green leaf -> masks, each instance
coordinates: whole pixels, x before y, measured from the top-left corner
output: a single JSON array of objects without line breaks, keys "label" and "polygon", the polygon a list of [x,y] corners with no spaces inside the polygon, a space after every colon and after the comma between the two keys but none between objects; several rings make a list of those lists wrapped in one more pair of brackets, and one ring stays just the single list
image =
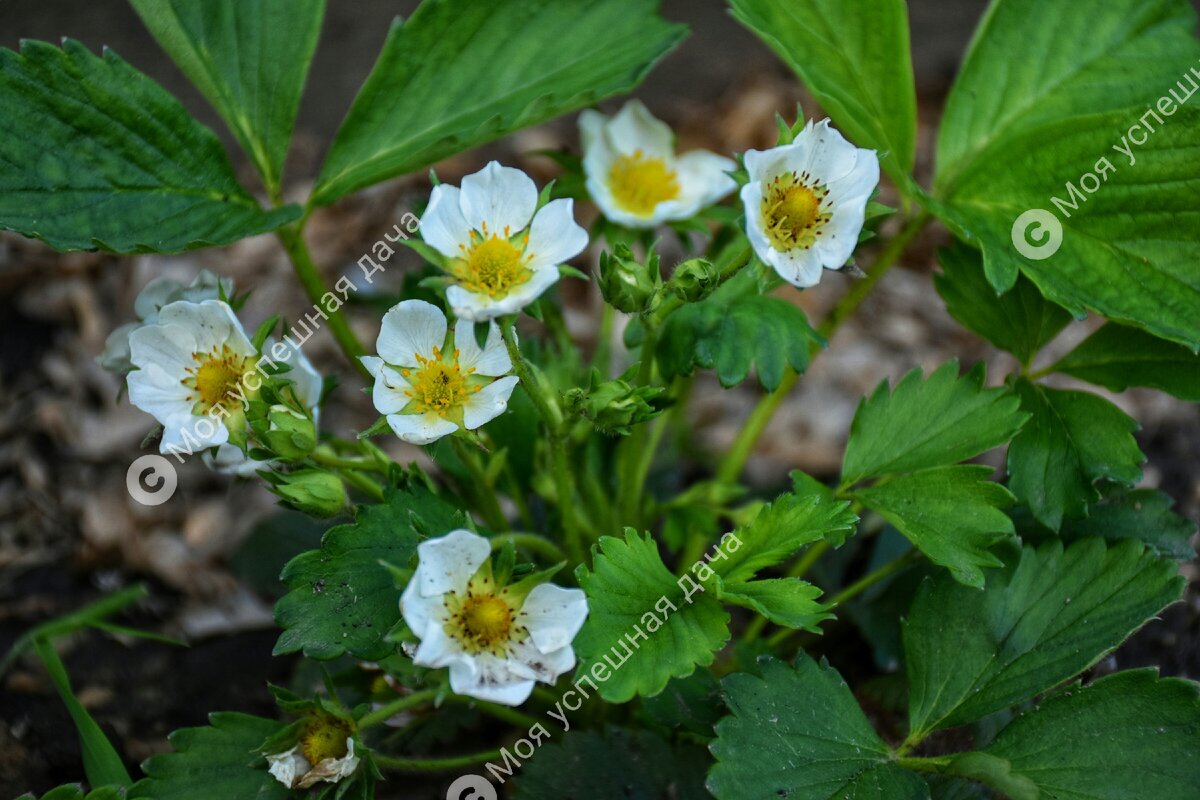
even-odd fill
[{"label": "green leaf", "polygon": [[628,798],[635,800],[656,800],[667,797],[683,800],[699,800],[708,796],[703,788],[703,777],[708,761],[707,753],[695,746],[673,748],[660,738],[646,731],[634,731],[618,728],[609,728],[603,731],[570,731],[559,740],[541,747],[521,770],[515,795],[516,800],[562,800],[566,798]]},{"label": "green leaf", "polygon": [[200,3],[183,0],[129,0],[156,40],[216,109],[257,168],[269,190],[278,190],[308,69],[315,50],[325,10],[325,0],[210,0]]},{"label": "green leaf", "polygon": [[1071,319],[1070,314],[1060,307],[1044,299],[1034,283],[1021,276],[1012,288],[999,296],[984,274],[980,253],[965,245],[959,244],[939,251],[939,259],[944,272],[933,277],[936,288],[946,304],[947,310],[955,320],[1001,349],[1011,353],[1023,364],[1029,365],[1041,349],[1062,330]]},{"label": "green leaf", "polygon": [[665,319],[656,353],[659,366],[667,378],[691,374],[696,368],[715,369],[722,386],[731,387],[745,380],[753,365],[763,387],[770,391],[780,386],[788,366],[800,373],[807,368],[810,346],[825,343],[810,326],[804,313],[799,307],[781,298],[759,295],[753,270],[744,269],[704,300],[683,305]]},{"label": "green leaf", "polygon": [[719,683],[709,670],[698,670],[684,678],[675,678],[669,681],[664,691],[652,697],[644,698],[641,702],[642,709],[650,720],[666,729],[684,731],[711,738],[713,727],[723,713],[723,704]]},{"label": "green leaf", "polygon": [[438,499],[423,486],[412,481],[408,488],[390,491],[384,503],[365,507],[354,523],[333,527],[324,535],[320,549],[301,554],[288,563],[280,577],[291,590],[276,604],[275,617],[283,631],[275,647],[275,654],[302,651],[311,658],[332,659],[346,653],[363,660],[376,660],[386,657],[396,648],[384,637],[400,619],[399,602],[400,593],[381,561],[400,567],[406,567],[419,542],[427,535],[440,535],[465,526],[466,520],[461,511]]},{"label": "green leaf", "polygon": [[4,109],[4,136],[0,138],[0,227],[36,238],[59,250],[100,249],[115,252],[169,252],[228,243],[274,229],[301,216],[295,205],[266,212],[237,182],[226,154],[214,134],[194,120],[176,99],[109,49],[101,59],[77,41],[66,39],[61,49],[43,42],[25,40],[19,54],[0,47],[0,104]]},{"label": "green leaf", "polygon": [[1137,329],[1111,323],[1101,328],[1050,369],[1105,387],[1113,392],[1121,392],[1132,386],[1149,387],[1164,391],[1189,402],[1200,402],[1200,357],[1185,347],[1169,342]]},{"label": "green leaf", "polygon": [[1179,598],[1184,584],[1173,564],[1145,551],[1139,543],[1127,540],[1108,547],[1100,539],[1085,539],[1064,548],[1060,542],[1050,542],[1035,550],[1028,546],[1004,569],[989,573],[987,590],[980,592],[939,576],[927,582],[914,602],[903,629],[910,693],[910,724],[914,738],[941,728],[964,724],[1032,698],[1093,665],[1159,611]]},{"label": "green leaf", "polygon": [[993,469],[980,465],[960,465],[925,470],[897,477],[855,492],[854,497],[889,521],[932,561],[949,569],[955,580],[982,589],[984,580],[981,568],[1001,566],[1002,562],[988,550],[993,545],[1015,533],[1012,521],[1001,509],[1011,504],[1012,496],[1004,487],[987,479]]},{"label": "green leaf", "polygon": [[129,799],[148,798],[155,800],[211,800],[217,798],[250,798],[257,800],[284,800],[292,796],[291,791],[268,773],[265,758],[256,751],[283,723],[235,712],[217,712],[209,715],[209,726],[180,729],[170,735],[169,740],[175,752],[152,757],[142,764],[146,777],[133,786],[129,794]]},{"label": "green leaf", "polygon": [[[998,291],[1011,287],[1019,271],[1031,278],[1047,298],[1081,317],[1087,308],[1196,349],[1200,341],[1200,213],[1200,149],[1194,145],[1200,114],[1195,98],[1147,129],[1141,121],[1171,89],[1190,91],[1188,83],[1178,84],[1200,57],[1195,14],[1186,0],[1083,0],[1049,4],[1040,0],[995,0],[980,25],[946,105],[938,144],[934,210],[957,232],[982,249],[988,278]],[[1052,214],[1063,233],[1061,248],[1042,260],[1022,257],[1012,242],[1040,231],[1013,229],[1022,214],[1036,208]],[[1079,186],[1088,174],[1099,184],[1093,194],[1079,188],[1073,197],[1067,184]],[[1115,169],[1098,178],[1094,173],[1100,158],[1108,158]],[[1135,165],[1115,147],[1131,147]],[[1132,129],[1144,147],[1124,140]],[[1056,205],[1052,198],[1077,204],[1077,208]]]},{"label": "green leaf", "polygon": [[916,101],[909,42],[907,10],[904,0],[871,0],[850,3],[839,0],[731,0],[734,16],[763,39],[800,77],[834,121],[858,145],[879,151],[882,165],[899,184],[909,183],[915,152],[916,122]]},{"label": "green leaf", "polygon": [[721,600],[753,610],[777,625],[817,632],[822,621],[834,618],[828,611],[830,607],[815,600],[822,594],[821,589],[803,580],[796,578],[780,578],[749,581],[719,582],[718,587]]},{"label": "green leaf", "polygon": [[[626,638],[638,625],[647,635],[624,664],[610,671],[608,680],[596,680],[600,693],[608,702],[626,702],[636,695],[651,696],[663,690],[670,678],[690,675],[697,666],[708,666],[729,637],[729,617],[714,594],[703,590],[685,601],[682,587],[664,565],[652,538],[627,528],[625,539],[601,536],[591,571],[582,565],[575,572],[588,599],[589,616],[573,644],[580,661],[579,674],[590,674],[593,665],[601,665],[601,674],[629,649]],[[662,626],[651,629],[645,615],[652,613]],[[665,612],[658,606],[664,597],[676,607]]]},{"label": "green leaf", "polygon": [[[67,784],[53,789],[41,796],[41,800],[123,800],[126,796],[126,787],[111,785],[98,788],[86,793],[80,784]],[[16,800],[36,800],[36,796],[32,792],[21,796]]]},{"label": "green leaf", "polygon": [[1065,521],[1060,536],[1069,541],[1089,536],[1097,536],[1112,541],[1132,539],[1142,542],[1156,553],[1182,561],[1189,561],[1197,556],[1189,541],[1196,532],[1196,523],[1173,512],[1173,500],[1163,492],[1151,489],[1137,489],[1112,495],[1089,507],[1088,516],[1082,519]]},{"label": "green leaf", "polygon": [[1053,530],[1059,529],[1064,518],[1084,517],[1088,505],[1100,498],[1095,482],[1102,480],[1128,485],[1136,483],[1142,476],[1140,465],[1145,459],[1131,433],[1137,429],[1137,423],[1108,401],[1091,393],[1051,389],[1020,378],[1014,385],[1023,409],[1033,416],[1009,446],[1007,462],[1010,488],[1019,500],[1028,506],[1038,520]]},{"label": "green leaf", "polygon": [[849,502],[835,500],[823,486],[816,490],[805,483],[809,478],[801,473],[793,473],[795,491],[781,496],[761,509],[751,523],[737,530],[734,535],[743,542],[736,550],[722,549],[727,554],[725,558],[713,562],[713,567],[727,583],[747,580],[760,570],[781,563],[805,545],[824,539],[839,546],[855,528],[858,518],[849,508]]},{"label": "green leaf", "polygon": [[759,660],[762,676],[736,672],[722,681],[731,713],[716,726],[717,738],[709,747],[718,761],[709,773],[708,788],[718,800],[776,800],[782,796],[794,800],[928,800],[928,787],[920,777],[896,765],[886,744],[876,734],[847,686],[834,669],[800,654],[794,668],[767,656]]},{"label": "green leaf", "polygon": [[[1011,722],[983,752],[963,754],[950,764],[949,771],[977,778],[1007,792],[1013,800],[1052,798],[1060,800],[1128,800],[1133,797],[1160,800],[1192,800],[1200,783],[1200,760],[1193,756],[1200,751],[1200,690],[1195,682],[1169,678],[1159,679],[1154,669],[1141,669],[1116,673],[1082,688],[1077,686],[1051,698]],[[990,780],[998,764],[1011,782],[1026,789],[1020,794]]]},{"label": "green leaf", "polygon": [[1008,442],[1029,416],[1019,411],[1019,400],[1004,388],[984,388],[984,371],[982,365],[959,377],[957,361],[948,361],[923,380],[919,368],[905,375],[890,394],[886,381],[860,403],[852,425],[844,460],[843,483],[849,485],[870,477],[956,463]]},{"label": "green leaf", "polygon": [[415,171],[450,155],[630,90],[640,82],[652,65],[683,38],[684,29],[658,18],[655,3],[642,0],[508,0],[502,3],[482,3],[469,0],[425,0],[405,23],[393,24],[377,62],[336,136],[314,191],[312,203],[325,205],[352,191],[398,175]]}]

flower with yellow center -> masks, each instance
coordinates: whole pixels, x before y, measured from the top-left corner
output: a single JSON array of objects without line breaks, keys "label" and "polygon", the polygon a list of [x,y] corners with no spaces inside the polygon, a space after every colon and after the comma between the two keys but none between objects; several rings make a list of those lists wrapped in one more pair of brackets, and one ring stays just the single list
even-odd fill
[{"label": "flower with yellow center", "polygon": [[481,348],[476,340],[473,322],[459,320],[450,339],[445,315],[436,306],[420,300],[406,300],[386,312],[377,341],[378,356],[364,356],[361,360],[374,377],[373,403],[399,438],[412,444],[425,445],[460,429],[474,430],[504,412],[518,377],[510,375],[512,365],[496,324],[490,322],[486,344]]},{"label": "flower with yellow center", "polygon": [[141,326],[130,334],[130,359],[135,368],[127,377],[131,403],[154,416],[163,426],[161,452],[193,452],[228,443],[232,427],[238,435],[244,427],[244,407],[261,383],[244,379],[254,370],[258,355],[229,305],[217,299],[199,302],[177,301],[162,307],[154,323]]},{"label": "flower with yellow center", "polygon": [[587,232],[574,221],[572,200],[556,199],[538,209],[538,190],[532,179],[521,171],[492,162],[479,172],[463,177],[461,188],[443,184],[435,187],[419,227],[425,241],[444,256],[451,281],[445,296],[456,317],[480,322],[518,312],[537,298],[559,278],[559,265],[581,252],[587,244]]},{"label": "flower with yellow center", "polygon": [[864,223],[866,205],[879,181],[879,160],[874,151],[854,147],[825,121],[815,124],[810,121],[790,144],[763,151],[748,150],[744,159],[750,182],[740,190],[745,212],[748,238],[757,255],[784,279],[802,289],[818,283],[824,269],[839,269],[851,259]]},{"label": "flower with yellow center", "polygon": [[630,228],[653,228],[665,222],[687,219],[733,192],[737,183],[727,174],[737,168],[733,160],[698,149],[681,155],[675,155],[672,130],[651,114],[640,101],[631,100],[612,119],[592,110],[585,110],[579,117],[583,148],[583,165],[589,194],[609,220]]},{"label": "flower with yellow center", "polygon": [[321,712],[316,712],[309,716],[302,725],[299,742],[289,750],[281,753],[266,755],[269,771],[279,782],[290,788],[306,789],[320,782],[336,783],[349,776],[356,770],[360,760],[355,753],[355,746],[350,723]]},{"label": "flower with yellow center", "polygon": [[489,541],[467,530],[455,530],[440,538],[428,540],[418,545],[418,566],[399,603],[406,624],[421,641],[413,656],[416,665],[433,668],[448,667],[451,687],[457,693],[508,705],[518,705],[528,699],[536,681],[551,683],[576,665],[571,643],[588,615],[585,593],[543,582],[531,588],[525,582],[498,587],[492,573]]}]

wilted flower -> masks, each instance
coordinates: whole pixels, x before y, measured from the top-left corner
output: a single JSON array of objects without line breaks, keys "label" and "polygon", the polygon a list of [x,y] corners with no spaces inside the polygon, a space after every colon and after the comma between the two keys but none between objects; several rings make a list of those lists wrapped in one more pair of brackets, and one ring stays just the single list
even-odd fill
[{"label": "wilted flower", "polygon": [[737,183],[727,174],[737,168],[732,160],[707,151],[697,150],[675,156],[672,129],[651,115],[640,101],[631,100],[611,119],[594,110],[585,110],[579,117],[583,148],[583,164],[588,192],[608,219],[630,228],[652,228],[664,222],[688,219],[705,207],[732,193]]},{"label": "wilted flower", "polygon": [[365,356],[360,359],[374,377],[373,402],[398,437],[413,444],[426,445],[459,429],[474,430],[504,412],[518,377],[509,375],[513,366],[495,323],[490,323],[486,343],[481,350],[475,338],[473,322],[458,320],[452,338],[447,338],[448,324],[442,310],[421,300],[406,300],[386,312],[377,341],[379,357]]},{"label": "wilted flower", "polygon": [[457,318],[480,321],[518,312],[538,297],[559,278],[559,265],[581,252],[587,246],[587,233],[573,219],[573,200],[557,198],[539,209],[537,185],[523,172],[492,161],[482,170],[463,178],[461,188],[442,184],[434,188],[420,227],[424,240],[446,258],[445,268],[454,281],[446,290],[447,301]]},{"label": "wilted flower", "polygon": [[335,783],[350,775],[356,770],[360,759],[355,754],[355,743],[348,723],[327,715],[315,715],[304,727],[298,743],[286,752],[266,755],[270,774],[287,787],[297,789],[309,788],[319,782]]},{"label": "wilted flower", "polygon": [[825,120],[814,125],[811,120],[790,144],[763,151],[747,151],[744,160],[750,181],[741,191],[745,212],[748,237],[757,255],[785,280],[802,289],[819,283],[823,268],[840,269],[851,258],[865,220],[865,207],[880,178],[879,159],[874,151],[854,147]]},{"label": "wilted flower", "polygon": [[492,574],[489,541],[466,530],[456,530],[441,538],[427,540],[418,546],[419,565],[400,599],[404,621],[421,641],[414,655],[414,664],[432,668],[449,667],[450,685],[454,692],[508,705],[518,705],[528,699],[536,681],[552,683],[576,664],[571,643],[587,616],[587,601],[583,592],[529,579],[509,586],[498,586]]}]

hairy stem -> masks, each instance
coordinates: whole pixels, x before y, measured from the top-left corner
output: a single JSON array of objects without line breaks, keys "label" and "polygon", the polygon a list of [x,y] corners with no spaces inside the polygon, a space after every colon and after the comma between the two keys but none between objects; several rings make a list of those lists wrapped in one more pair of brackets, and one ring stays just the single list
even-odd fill
[{"label": "hairy stem", "polygon": [[490,761],[501,757],[501,751],[497,749],[453,757],[424,759],[406,758],[391,756],[378,753],[373,753],[373,759],[381,768],[395,771],[412,773],[435,772],[446,772]]}]

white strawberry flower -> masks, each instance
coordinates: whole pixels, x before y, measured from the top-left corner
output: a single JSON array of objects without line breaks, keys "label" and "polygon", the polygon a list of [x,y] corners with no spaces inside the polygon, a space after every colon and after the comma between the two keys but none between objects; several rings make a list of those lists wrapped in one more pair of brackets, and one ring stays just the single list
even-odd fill
[{"label": "white strawberry flower", "polygon": [[130,402],[153,416],[164,427],[160,452],[191,452],[228,443],[231,429],[239,432],[245,427],[244,404],[258,383],[244,378],[256,369],[257,353],[232,309],[226,302],[211,299],[200,302],[176,301],[162,307],[155,322],[141,327],[129,334],[131,361],[135,368],[127,377]]},{"label": "white strawberry flower", "polygon": [[607,218],[621,225],[632,228],[653,228],[665,222],[687,219],[733,192],[737,184],[728,173],[736,169],[736,162],[703,149],[675,155],[672,129],[652,115],[639,100],[631,100],[611,119],[594,110],[584,110],[579,118],[583,150],[583,164],[588,192]]},{"label": "white strawberry flower", "polygon": [[571,644],[587,616],[587,600],[584,592],[543,582],[530,588],[523,582],[500,588],[492,575],[489,540],[465,530],[456,530],[442,537],[422,542],[418,547],[418,567],[402,595],[400,606],[405,623],[421,641],[412,658],[417,665],[433,668],[448,667],[451,689],[457,693],[507,705],[519,705],[529,697],[537,680],[551,684],[561,675],[574,668],[576,661]]},{"label": "white strawberry flower", "polygon": [[764,151],[748,150],[743,158],[750,181],[741,191],[749,240],[759,258],[772,267],[783,279],[802,289],[818,284],[824,269],[840,269],[850,260],[865,220],[865,208],[880,178],[879,160],[875,151],[855,147],[825,120],[815,125],[811,120],[790,144]]},{"label": "white strawberry flower", "polygon": [[[303,741],[285,752],[265,755],[269,773],[288,788],[306,789],[320,782],[336,783],[349,776],[356,770],[360,760],[356,754],[353,737],[346,737],[342,746],[340,742],[331,748],[332,743]],[[322,752],[313,752],[317,749],[333,750],[327,755]],[[344,754],[338,757],[332,753],[340,750]]]},{"label": "white strawberry flower", "polygon": [[373,403],[399,438],[412,444],[425,445],[460,429],[475,430],[505,411],[518,377],[510,375],[512,364],[496,323],[490,321],[485,346],[478,346],[472,322],[461,319],[456,323],[452,338],[447,339],[448,323],[441,309],[421,300],[407,300],[396,305],[384,315],[376,345],[379,356],[365,356],[360,359],[374,378]]},{"label": "white strawberry flower", "polygon": [[445,267],[453,282],[446,290],[446,299],[457,318],[481,321],[519,312],[559,279],[559,265],[581,252],[588,243],[587,232],[574,221],[571,199],[555,199],[538,209],[538,190],[532,179],[518,169],[502,166],[493,160],[482,170],[463,178],[461,188],[442,184],[434,188],[420,227],[424,240],[447,259]]}]

